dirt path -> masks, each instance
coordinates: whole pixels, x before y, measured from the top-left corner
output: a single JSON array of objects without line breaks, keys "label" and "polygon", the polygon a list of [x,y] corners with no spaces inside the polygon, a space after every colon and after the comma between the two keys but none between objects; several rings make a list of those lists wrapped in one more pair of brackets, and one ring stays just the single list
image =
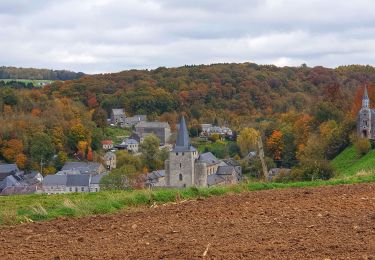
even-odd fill
[{"label": "dirt path", "polygon": [[278,259],[282,258],[303,259],[307,258],[330,259],[342,258],[375,259],[375,184],[360,184],[315,188],[261,191],[186,202],[175,205],[160,206],[131,213],[127,212],[103,216],[95,216],[78,219],[60,219],[43,223],[34,223],[0,229],[0,259],[155,259],[159,258],[174,259],[252,259],[267,258]]}]

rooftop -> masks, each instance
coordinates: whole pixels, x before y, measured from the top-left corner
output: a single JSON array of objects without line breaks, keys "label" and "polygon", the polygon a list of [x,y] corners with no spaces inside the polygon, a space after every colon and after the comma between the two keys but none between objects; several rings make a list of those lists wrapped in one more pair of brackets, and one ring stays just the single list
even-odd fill
[{"label": "rooftop", "polygon": [[77,170],[84,174],[85,173],[98,173],[100,167],[100,163],[92,162],[66,162],[62,169],[62,171],[71,170]]},{"label": "rooftop", "polygon": [[143,121],[139,122],[136,126],[137,129],[137,127],[154,128],[170,128],[169,124],[166,122],[148,122]]}]

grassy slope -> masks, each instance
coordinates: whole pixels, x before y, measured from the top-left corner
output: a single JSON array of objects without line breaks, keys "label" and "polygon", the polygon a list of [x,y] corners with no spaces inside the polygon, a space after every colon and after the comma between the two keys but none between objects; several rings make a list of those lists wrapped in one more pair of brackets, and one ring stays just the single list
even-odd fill
[{"label": "grassy slope", "polygon": [[163,203],[195,198],[221,195],[231,193],[269,189],[274,189],[298,187],[309,187],[329,185],[348,184],[368,182],[375,182],[375,177],[374,173],[369,175],[353,176],[349,178],[335,179],[327,181],[298,182],[292,183],[267,183],[259,182],[243,183],[238,185],[222,187],[200,188],[192,188],[180,190],[172,189],[147,190],[125,191],[104,191],[96,193],[79,193],[55,195],[22,195],[16,196],[0,197],[0,225],[18,224],[19,223],[52,219],[63,216],[68,217],[77,217],[95,214],[111,213],[129,207],[151,205],[155,203]]},{"label": "grassy slope", "polygon": [[357,173],[362,170],[369,170],[375,168],[375,150],[370,151],[369,153],[364,156],[360,158],[357,155],[355,150],[353,146],[346,149],[340,154],[332,161],[332,166],[336,169],[338,177],[345,176],[351,176]]}]

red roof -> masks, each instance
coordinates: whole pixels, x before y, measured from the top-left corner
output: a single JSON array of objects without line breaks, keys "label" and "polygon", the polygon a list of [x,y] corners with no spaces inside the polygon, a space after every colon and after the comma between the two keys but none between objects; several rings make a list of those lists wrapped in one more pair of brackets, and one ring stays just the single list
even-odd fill
[{"label": "red roof", "polygon": [[101,145],[106,145],[113,144],[113,141],[111,140],[104,140],[100,142],[103,144]]}]

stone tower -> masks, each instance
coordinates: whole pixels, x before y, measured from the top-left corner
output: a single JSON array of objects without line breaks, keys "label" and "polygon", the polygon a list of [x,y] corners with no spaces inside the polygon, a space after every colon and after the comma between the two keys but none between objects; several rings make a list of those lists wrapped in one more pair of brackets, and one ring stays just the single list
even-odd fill
[{"label": "stone tower", "polygon": [[188,132],[185,120],[183,115],[180,120],[176,143],[173,149],[169,155],[169,160],[165,160],[166,180],[166,185],[172,187],[186,187],[195,186],[197,181],[195,176],[195,161],[198,157],[198,153],[196,149],[190,144]]},{"label": "stone tower", "polygon": [[368,96],[367,87],[365,87],[364,94],[362,100],[362,106],[359,112],[357,120],[357,130],[358,136],[362,138],[373,139],[372,126],[372,111],[370,108],[370,101]]}]

